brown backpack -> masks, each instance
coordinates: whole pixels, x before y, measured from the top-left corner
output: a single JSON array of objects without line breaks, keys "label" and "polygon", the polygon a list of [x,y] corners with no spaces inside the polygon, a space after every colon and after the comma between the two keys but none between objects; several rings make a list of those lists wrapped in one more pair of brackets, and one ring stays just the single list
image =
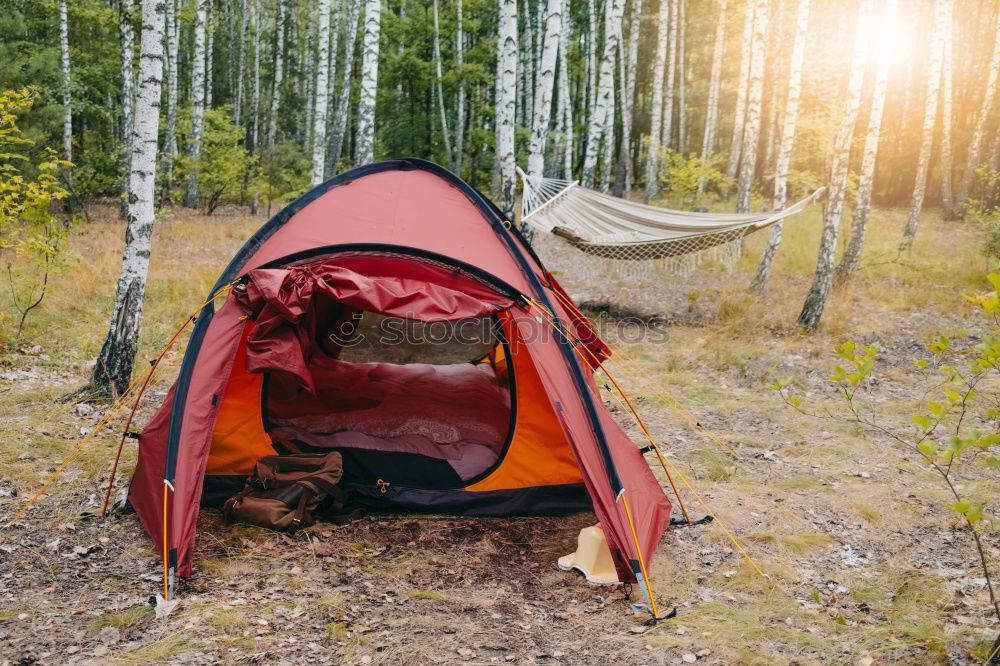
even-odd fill
[{"label": "brown backpack", "polygon": [[275,530],[292,532],[315,523],[313,512],[323,504],[323,508],[329,511],[334,522],[343,523],[357,517],[359,512],[344,512],[346,494],[339,486],[343,470],[342,456],[338,451],[324,454],[273,455],[260,458],[256,464],[254,474],[249,477],[243,490],[227,500],[221,511],[231,521],[245,522]]}]

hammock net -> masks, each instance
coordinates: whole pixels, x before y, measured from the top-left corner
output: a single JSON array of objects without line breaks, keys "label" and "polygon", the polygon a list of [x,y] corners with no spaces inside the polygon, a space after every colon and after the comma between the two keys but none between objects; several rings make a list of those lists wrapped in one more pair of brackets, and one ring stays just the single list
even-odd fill
[{"label": "hammock net", "polygon": [[601,272],[613,270],[626,276],[661,270],[686,275],[706,261],[718,262],[730,270],[739,257],[744,236],[769,226],[802,210],[820,194],[821,190],[780,211],[742,215],[679,211],[651,206],[612,196],[582,187],[577,182],[550,178],[530,179],[522,172],[521,222],[541,231],[557,236],[574,248],[592,257],[591,267],[600,267]]}]

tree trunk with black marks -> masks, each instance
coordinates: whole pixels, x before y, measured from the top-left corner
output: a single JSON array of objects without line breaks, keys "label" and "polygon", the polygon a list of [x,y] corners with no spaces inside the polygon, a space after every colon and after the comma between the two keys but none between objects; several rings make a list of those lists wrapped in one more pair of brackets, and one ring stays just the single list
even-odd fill
[{"label": "tree trunk with black marks", "polygon": [[737,97],[734,110],[732,137],[726,172],[727,177],[732,178],[736,176],[740,161],[745,127],[746,102],[749,88],[753,26],[755,0],[746,0],[740,70],[737,88]]},{"label": "tree trunk with black marks", "polygon": [[358,35],[360,28],[359,22],[360,16],[361,0],[348,0],[348,9],[347,18],[344,25],[344,42],[345,48],[344,71],[334,116],[327,160],[331,174],[335,173],[343,151],[343,141],[346,131],[349,113],[352,76]]},{"label": "tree trunk with black marks", "polygon": [[935,5],[933,35],[930,46],[930,62],[928,70],[928,81],[921,141],[914,187],[908,217],[900,247],[900,251],[907,251],[912,245],[919,223],[925,196],[939,102],[945,22],[952,0],[936,0]]},{"label": "tree trunk with black marks", "polygon": [[623,0],[609,0],[605,18],[604,45],[601,61],[597,96],[589,121],[587,142],[582,175],[582,186],[592,188],[595,182],[595,174],[602,138],[611,141],[611,137],[604,137],[609,114],[613,113],[614,97],[614,67],[621,31],[621,23],[623,11]]},{"label": "tree trunk with black marks", "polygon": [[114,308],[108,333],[91,377],[91,389],[95,394],[114,397],[123,393],[129,386],[137,349],[148,270],[154,214],[155,178],[161,90],[162,86],[165,7],[163,0],[143,0],[138,94],[133,135],[128,202],[129,208],[121,274],[118,281]]},{"label": "tree trunk with black marks", "polygon": [[993,51],[989,66],[986,84],[969,147],[968,154],[955,201],[956,215],[964,218],[976,172],[981,164],[981,153],[986,134],[987,125],[991,115],[997,90],[997,84],[1000,77],[1000,28],[996,29]]},{"label": "tree trunk with black marks", "polygon": [[766,39],[768,20],[768,0],[756,0],[753,21],[754,28],[752,33],[751,58],[746,115],[740,161],[736,208],[737,213],[745,214],[750,212],[752,188],[756,165],[760,136]]},{"label": "tree trunk with black marks", "polygon": [[200,159],[206,85],[205,72],[205,43],[207,8],[210,0],[197,0],[195,19],[192,60],[191,99],[191,133],[189,137],[188,154],[190,165],[184,200],[184,205],[189,208],[197,208],[200,202],[199,181],[199,163]]},{"label": "tree trunk with black marks", "polygon": [[[701,154],[702,160],[707,162],[711,157],[714,151],[716,132],[718,121],[723,59],[725,48],[725,28],[728,4],[728,0],[720,0],[719,15],[716,23],[711,70]],[[704,193],[706,184],[703,178],[698,182],[698,194]]]},{"label": "tree trunk with black marks", "polygon": [[510,220],[515,220],[516,183],[515,162],[515,123],[517,84],[518,46],[517,0],[499,0],[499,16],[496,91],[496,153],[499,173],[500,195],[500,207],[505,216]]},{"label": "tree trunk with black marks", "polygon": [[832,282],[839,226],[847,186],[850,152],[859,107],[866,62],[866,41],[869,37],[863,28],[872,11],[873,0],[862,0],[859,8],[853,54],[844,105],[844,110],[839,129],[834,140],[831,170],[823,221],[823,230],[814,280],[798,319],[798,324],[807,330],[815,330],[819,325]]},{"label": "tree trunk with black marks", "polygon": [[326,139],[327,102],[329,86],[330,11],[330,0],[318,0],[318,57],[314,87],[315,91],[314,96],[312,162],[311,184],[314,186],[320,184],[324,178]]},{"label": "tree trunk with black marks", "polygon": [[657,28],[657,44],[654,65],[651,98],[652,107],[651,111],[650,134],[647,149],[645,168],[645,192],[644,199],[647,204],[657,197],[659,190],[660,151],[662,147],[663,85],[664,74],[667,57],[667,47],[669,23],[669,0],[660,0]]},{"label": "tree trunk with black marks", "polygon": [[[787,201],[787,182],[793,150],[801,96],[801,82],[810,7],[810,0],[799,0],[796,22],[796,30],[790,62],[787,97],[781,137],[775,169],[773,205],[774,211],[783,209]],[[774,257],[780,244],[782,233],[782,222],[780,221],[771,227],[767,244],[759,262],[757,270],[750,286],[751,291],[761,291],[766,287]]]},{"label": "tree trunk with black marks", "polygon": [[374,136],[377,86],[379,63],[379,48],[381,13],[381,0],[366,0],[365,9],[363,48],[361,71],[361,80],[355,140],[355,165],[368,164],[374,160]]},{"label": "tree trunk with black marks", "polygon": [[[857,268],[859,264],[871,208],[872,193],[881,126],[885,106],[890,60],[888,54],[883,53],[877,66],[876,77],[873,90],[870,115],[867,128],[853,214],[851,236],[844,254],[838,267],[836,277],[839,282],[847,279]],[[895,25],[896,0],[887,0],[884,12],[883,25]]]},{"label": "tree trunk with black marks", "polygon": [[281,90],[284,74],[285,19],[286,9],[285,0],[278,0],[275,24],[274,73],[267,134],[267,148],[273,147],[276,141],[278,115],[280,110],[281,96]]},{"label": "tree trunk with black marks", "polygon": [[[135,42],[135,33],[132,21],[133,4],[131,0],[120,0],[118,7],[118,21],[120,48],[120,77],[121,81],[120,104],[121,109],[120,122],[120,130],[122,138],[121,167],[121,183],[123,192],[127,193],[130,176],[129,168],[132,152],[132,135],[134,118],[133,109],[135,94],[134,54]],[[124,195],[119,202],[119,211],[121,218],[125,219],[128,213],[128,202]]]}]

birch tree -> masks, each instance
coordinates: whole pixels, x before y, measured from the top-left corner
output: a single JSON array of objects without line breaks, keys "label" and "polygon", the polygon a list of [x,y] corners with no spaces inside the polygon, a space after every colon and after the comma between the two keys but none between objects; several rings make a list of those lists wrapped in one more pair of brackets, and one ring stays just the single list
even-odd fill
[{"label": "birch tree", "polygon": [[[121,85],[120,104],[121,108],[120,125],[123,147],[121,156],[122,168],[122,187],[126,193],[130,176],[128,168],[132,153],[133,105],[135,94],[134,54],[135,36],[132,21],[133,4],[131,0],[120,0],[118,7],[118,20],[120,51],[120,69]],[[120,215],[124,218],[127,214],[127,204],[125,199],[120,199]]]},{"label": "birch tree", "polygon": [[[62,73],[63,137],[63,157],[68,162],[72,162],[72,106],[71,75],[68,36],[68,17],[66,0],[60,0],[59,13],[60,55],[60,62]],[[69,184],[71,176],[67,168],[64,176]]]},{"label": "birch tree", "polygon": [[345,47],[344,74],[333,120],[333,126],[330,139],[329,153],[327,159],[330,173],[334,173],[341,156],[343,141],[348,121],[352,74],[355,55],[357,38],[359,30],[361,0],[348,0],[348,10],[347,19],[344,26],[344,41]]},{"label": "birch tree", "polygon": [[938,109],[941,79],[945,20],[952,0],[935,0],[934,10],[933,33],[930,49],[930,61],[928,71],[928,80],[921,140],[914,187],[908,216],[900,249],[906,251],[911,247],[919,222],[925,196]]},{"label": "birch tree", "polygon": [[449,160],[453,160],[452,147],[449,131],[443,87],[442,61],[440,43],[439,6],[438,0],[432,0],[434,33],[433,44],[433,56],[436,74],[436,86],[442,138]]},{"label": "birch tree", "polygon": [[250,105],[250,121],[246,141],[249,153],[252,155],[256,150],[258,143],[260,107],[260,70],[261,32],[262,26],[260,0],[252,0],[253,44],[254,53],[253,70]]},{"label": "birch tree", "polygon": [[[716,129],[718,123],[719,103],[721,84],[723,59],[725,48],[725,30],[728,0],[719,0],[719,14],[716,21],[711,70],[701,156],[703,161],[709,160],[714,150]],[[698,184],[698,194],[705,192],[705,181],[701,177]],[[792,89],[790,84],[788,90]]]},{"label": "birch tree", "polygon": [[238,45],[230,44],[230,48],[237,48],[238,54],[235,97],[233,112],[235,120],[239,124],[243,117],[247,45],[249,38],[249,11],[248,0],[240,0],[240,37],[238,41]]},{"label": "birch tree", "polygon": [[360,165],[372,162],[374,158],[374,135],[375,111],[379,62],[378,58],[379,50],[381,7],[381,0],[366,0],[364,25],[363,50],[361,68],[361,80],[355,142],[355,164]]},{"label": "birch tree", "polygon": [[687,71],[686,40],[686,0],[678,0],[677,6],[678,10],[677,60],[678,74],[678,85],[677,89],[678,105],[678,136],[677,151],[682,154],[686,154],[687,136]]},{"label": "birch tree", "polygon": [[981,162],[981,154],[988,122],[991,116],[997,89],[998,75],[1000,75],[1000,26],[995,31],[995,40],[991,59],[989,65],[986,84],[968,150],[968,154],[956,198],[956,215],[964,216],[967,206],[976,171]]},{"label": "birch tree", "polygon": [[[612,137],[604,136],[609,113],[613,113],[614,95],[614,65],[620,39],[624,0],[608,0],[609,2],[605,18],[604,45],[601,61],[597,96],[589,122],[587,143],[582,174],[582,183],[584,187],[593,187],[598,154],[602,139],[610,141]],[[611,165],[604,165],[605,170]]]},{"label": "birch tree", "polygon": [[456,104],[456,119],[455,152],[453,163],[453,170],[457,175],[461,175],[464,147],[464,138],[466,130],[465,106],[466,96],[466,85],[464,75],[464,60],[465,38],[463,30],[463,0],[457,0],[457,6],[456,11],[457,19],[456,49],[457,69],[459,80],[459,86]]},{"label": "birch tree", "polygon": [[[852,220],[852,227],[850,239],[837,271],[837,279],[842,281],[851,275],[859,264],[870,213],[875,168],[882,120],[884,112],[890,64],[890,54],[883,51],[878,62],[872,97],[870,116],[867,128]],[[887,0],[884,15],[883,25],[894,25],[897,0]]]},{"label": "birch tree", "polygon": [[326,120],[329,83],[330,9],[330,0],[318,0],[318,60],[316,70],[313,118],[314,122],[313,128],[312,163],[311,185],[315,186],[321,183],[324,178],[326,143]]},{"label": "birch tree", "polygon": [[620,104],[622,116],[622,138],[619,153],[614,195],[618,196],[631,197],[633,176],[632,131],[636,84],[636,70],[638,59],[638,44],[640,36],[640,23],[642,8],[642,0],[633,0],[630,12],[627,58],[620,58],[624,72],[620,77],[623,82],[621,89]]},{"label": "birch tree", "polygon": [[[795,34],[789,68],[788,90],[781,136],[775,169],[773,204],[773,210],[782,210],[787,202],[787,182],[793,150],[801,96],[801,82],[810,7],[810,0],[799,0],[795,26]],[[783,221],[780,221],[770,227],[768,242],[762,255],[750,287],[751,291],[760,291],[764,289],[768,280],[773,260],[781,241]]]},{"label": "birch tree", "polygon": [[539,69],[528,161],[528,176],[533,179],[540,178],[544,175],[546,145],[549,133],[556,62],[562,25],[562,0],[548,0],[547,5],[544,38]]},{"label": "birch tree", "polygon": [[952,7],[950,3],[946,9],[947,13],[943,36],[941,110],[941,158],[940,162],[941,178],[941,206],[944,217],[950,219],[954,214],[953,189],[952,119],[953,99],[953,38],[954,28]]},{"label": "birch tree", "polygon": [[657,195],[659,191],[659,171],[663,107],[663,85],[664,73],[667,56],[667,46],[669,19],[669,0],[660,0],[657,27],[657,44],[654,65],[651,99],[652,108],[651,112],[650,133],[646,157],[645,172],[646,183],[645,192],[645,203],[650,203]]},{"label": "birch tree", "polygon": [[496,151],[500,180],[500,194],[501,210],[510,221],[515,218],[515,118],[518,47],[517,0],[499,0],[498,52],[497,59],[496,98]]},{"label": "birch tree", "polygon": [[190,164],[184,199],[184,205],[189,208],[197,208],[200,202],[199,185],[199,165],[203,124],[206,83],[205,72],[205,48],[206,16],[209,0],[197,0],[194,31],[191,76],[191,133],[189,138],[188,153]]},{"label": "birch tree", "polygon": [[859,108],[866,63],[866,42],[869,37],[863,28],[872,11],[873,0],[861,0],[858,16],[843,114],[832,148],[832,159],[821,241],[814,280],[798,319],[799,325],[808,330],[814,330],[818,327],[830,289],[833,276],[838,231],[846,191],[849,166],[850,150]]},{"label": "birch tree", "polygon": [[214,44],[215,27],[216,23],[212,2],[209,0],[206,6],[205,25],[204,76],[204,96],[203,105],[204,109],[213,109],[213,80]]},{"label": "birch tree", "polygon": [[124,392],[129,385],[137,347],[147,278],[154,218],[154,197],[160,102],[162,84],[165,7],[163,0],[142,0],[142,24],[139,66],[140,70],[129,184],[127,225],[121,273],[118,282],[110,327],[93,372],[90,388],[99,395],[116,396]]},{"label": "birch tree", "polygon": [[675,91],[678,48],[677,50],[678,34],[678,0],[670,0],[669,43],[668,49],[667,76],[664,94],[664,105],[662,139],[663,147],[673,147],[673,126]]},{"label": "birch tree", "polygon": [[729,178],[735,177],[739,165],[744,134],[747,94],[748,96],[751,59],[751,47],[753,31],[753,21],[755,13],[755,0],[746,0],[743,36],[741,51],[740,71],[737,88],[737,97],[734,110],[733,130],[730,150],[726,173]]},{"label": "birch tree", "polygon": [[163,148],[162,170],[164,183],[163,187],[164,199],[171,189],[173,163],[178,153],[176,134],[179,63],[179,24],[177,16],[177,0],[166,0],[165,15],[165,32],[166,36],[165,51],[166,82],[167,86],[165,120],[165,130]]},{"label": "birch tree", "polygon": [[753,19],[754,27],[752,37],[748,95],[741,154],[737,195],[736,212],[744,214],[750,212],[753,178],[755,173],[760,136],[764,70],[765,64],[765,42],[768,20],[768,0],[756,0]]},{"label": "birch tree", "polygon": [[565,19],[559,38],[559,96],[562,109],[560,116],[560,122],[562,126],[563,150],[563,178],[573,179],[574,129],[573,101],[570,95],[570,87],[567,60],[568,54],[568,40],[571,27],[570,17],[568,13],[568,0],[563,0],[562,15]]},{"label": "birch tree", "polygon": [[274,146],[276,139],[278,114],[280,110],[281,90],[284,75],[285,27],[286,3],[282,0],[278,0],[275,23],[274,72],[266,141],[269,149]]}]

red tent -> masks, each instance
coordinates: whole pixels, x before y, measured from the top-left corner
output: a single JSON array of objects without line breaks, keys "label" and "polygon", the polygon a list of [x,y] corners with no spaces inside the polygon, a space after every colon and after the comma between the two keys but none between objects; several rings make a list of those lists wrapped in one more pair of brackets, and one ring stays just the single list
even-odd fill
[{"label": "red tent", "polygon": [[[221,305],[207,307],[198,317],[175,386],[140,436],[138,465],[131,483],[129,499],[163,557],[167,597],[172,596],[174,576],[191,576],[199,507],[218,505],[240,488],[258,457],[282,452],[283,441],[342,450],[358,476],[346,482],[350,494],[364,504],[475,516],[561,514],[592,508],[603,526],[621,581],[645,583],[645,571],[670,517],[671,507],[638,448],[611,417],[592,378],[597,359],[607,357],[608,349],[508,221],[482,194],[443,168],[418,159],[402,159],[356,168],[310,190],[265,224],[233,258],[211,293],[232,285]],[[365,311],[426,322],[489,320],[497,329],[497,346],[479,362],[452,365],[353,363],[341,360],[342,341],[331,333],[350,328]]]}]

